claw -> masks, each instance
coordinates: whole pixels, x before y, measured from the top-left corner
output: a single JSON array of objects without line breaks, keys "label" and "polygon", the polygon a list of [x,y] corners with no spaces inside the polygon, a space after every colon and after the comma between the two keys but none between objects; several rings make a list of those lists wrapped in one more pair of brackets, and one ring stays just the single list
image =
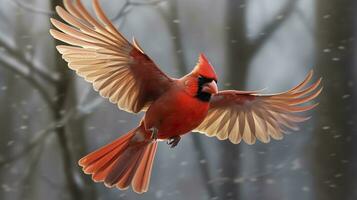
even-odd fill
[{"label": "claw", "polygon": [[172,148],[176,147],[181,139],[181,137],[179,136],[175,136],[173,137],[172,137],[167,140],[167,144],[171,146],[169,147]]},{"label": "claw", "polygon": [[154,127],[153,127],[149,129],[148,129],[151,133],[151,139],[156,140],[158,139],[158,129]]}]

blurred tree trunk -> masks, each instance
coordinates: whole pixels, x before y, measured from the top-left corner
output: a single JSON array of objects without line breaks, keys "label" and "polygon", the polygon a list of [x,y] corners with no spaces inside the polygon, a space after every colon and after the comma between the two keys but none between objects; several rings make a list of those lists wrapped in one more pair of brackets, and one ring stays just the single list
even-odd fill
[{"label": "blurred tree trunk", "polygon": [[[282,16],[282,20],[275,17],[268,23],[263,26],[260,36],[256,39],[252,40],[248,38],[247,26],[247,6],[248,2],[245,0],[231,0],[226,3],[226,11],[227,47],[227,63],[228,75],[226,79],[228,84],[228,88],[242,90],[246,89],[246,80],[249,74],[247,74],[250,64],[261,49],[271,37],[290,16],[293,12],[298,1],[296,0],[289,0],[281,6],[281,8],[276,16]],[[231,144],[227,141],[220,142],[220,146],[223,151],[224,156],[221,161],[223,168],[223,172],[222,176],[229,178],[229,181],[222,185],[220,189],[221,193],[221,198],[238,199],[240,196],[239,186],[234,181],[234,179],[239,178],[238,175],[241,168],[240,160],[239,156],[241,151],[240,146]],[[259,166],[264,166],[264,160],[258,158],[256,164]]]},{"label": "blurred tree trunk", "polygon": [[321,102],[327,110],[318,109],[320,117],[314,143],[315,147],[314,164],[313,168],[316,199],[326,200],[329,199],[356,199],[351,196],[355,190],[351,185],[353,180],[348,170],[351,165],[351,159],[355,156],[352,150],[354,144],[351,139],[352,130],[351,127],[352,109],[348,106],[353,104],[348,86],[352,82],[356,81],[349,74],[349,66],[353,66],[353,59],[356,55],[352,53],[352,44],[351,40],[353,32],[353,20],[356,16],[354,8],[349,0],[332,0],[328,1],[322,0],[318,0],[316,7],[316,19],[317,29],[316,33],[317,47],[316,52],[318,72],[324,77],[324,97]]},{"label": "blurred tree trunk", "polygon": [[[13,104],[13,99],[11,98],[16,90],[14,89],[15,85],[15,78],[9,73],[2,73],[3,77],[5,77],[3,81],[4,81],[4,85],[0,86],[0,87],[7,87],[5,95],[0,100],[1,105],[5,105],[0,107],[0,125],[2,133],[0,143],[0,153],[1,151],[0,158],[1,160],[7,157],[11,154],[10,149],[8,144],[13,138],[14,129],[13,120],[13,109],[11,105]],[[4,199],[5,193],[6,191],[4,187],[10,185],[6,181],[6,176],[10,170],[11,165],[1,166],[0,175],[0,181],[3,185],[3,189],[0,190],[0,199]]]},{"label": "blurred tree trunk", "polygon": [[[14,109],[13,105],[15,105],[14,98],[13,98],[18,88],[18,85],[14,83],[16,83],[16,77],[10,72],[6,70],[2,69],[1,74],[2,79],[4,85],[0,85],[0,88],[7,88],[0,91],[4,95],[1,95],[0,104],[3,106],[0,106],[0,125],[1,129],[0,152],[0,161],[4,160],[11,155],[10,147],[8,146],[9,142],[15,139],[14,130],[16,129],[14,121]],[[0,183],[2,183],[3,187],[0,191],[0,199],[4,199],[7,196],[6,191],[6,187],[11,188],[11,183],[8,183],[6,179],[9,174],[11,168],[11,164],[6,164],[0,168]],[[1,62],[0,64],[3,65],[6,63]],[[18,28],[18,26],[15,27]]]},{"label": "blurred tree trunk", "polygon": [[[351,136],[351,141],[357,141],[357,103],[356,105],[357,99],[357,86],[356,88],[357,81],[356,83],[357,77],[357,55],[357,41],[357,12],[353,12],[353,20],[352,27],[354,27],[354,33],[353,37],[354,37],[352,53],[353,64],[348,74],[349,76],[349,80],[353,80],[354,84],[350,85],[348,85],[350,90],[351,90],[352,96],[352,111],[353,115],[351,121],[352,119],[352,131],[350,132]],[[349,199],[357,199],[357,190],[354,188],[357,188],[357,170],[356,172],[357,166],[357,145],[353,145],[352,152],[349,153],[352,155],[351,162],[348,172],[349,173],[351,174],[350,179],[352,179],[352,183],[349,186],[349,190],[352,191],[350,195],[352,197]],[[354,1],[352,7],[356,8],[357,6],[357,1]]]},{"label": "blurred tree trunk", "polygon": [[[86,116],[80,115],[75,115],[70,121],[66,127],[66,131],[70,142],[69,142],[71,149],[71,154],[74,159],[74,163],[85,155],[88,154],[86,141],[85,126]],[[83,199],[90,199],[95,200],[98,196],[94,186],[95,182],[92,181],[91,177],[81,172],[81,168],[79,166],[75,166],[73,170],[80,171],[79,175],[84,184],[82,188]],[[73,104],[72,106],[78,106],[80,102],[78,100],[78,96],[75,88],[75,84],[71,84],[70,92],[68,97]]]},{"label": "blurred tree trunk", "polygon": [[[59,75],[60,79],[54,86],[54,96],[53,115],[54,121],[60,121],[63,116],[76,109],[75,104],[72,99],[68,98],[71,93],[71,88],[74,83],[70,75],[70,70],[67,69],[67,63],[61,58],[60,54],[56,50],[55,55],[55,72]],[[63,165],[63,170],[65,177],[67,189],[72,199],[75,200],[85,199],[81,189],[78,185],[75,180],[75,174],[73,169],[76,165],[70,150],[70,147],[68,137],[66,133],[66,128],[63,124],[63,126],[57,126],[55,130],[56,135],[58,140],[61,152]],[[50,7],[53,8],[58,5],[62,5],[62,0],[53,0]],[[55,46],[61,43],[55,39]]]},{"label": "blurred tree trunk", "polygon": [[227,2],[226,9],[226,18],[227,40],[226,42],[227,46],[227,56],[228,75],[227,79],[229,84],[229,88],[240,89],[244,89],[245,87],[247,71],[252,58],[251,47],[247,38],[246,27],[247,29],[246,20],[246,8],[243,7],[246,6],[246,0],[232,0]]},{"label": "blurred tree trunk", "polygon": [[[245,0],[232,0],[227,2],[226,9],[226,17],[227,39],[226,43],[227,51],[227,62],[228,76],[226,80],[230,89],[244,89],[245,85],[247,72],[250,60],[250,56],[248,56],[248,49],[244,49],[247,47],[246,28],[246,8],[240,8],[241,5],[245,6]],[[222,184],[219,189],[221,199],[239,199],[240,195],[240,189],[238,184],[234,182],[234,179],[238,178],[238,173],[240,170],[240,146],[231,144],[227,141],[220,141],[219,146],[222,150],[223,155],[220,162],[222,165],[222,176],[229,178],[228,181]]]},{"label": "blurred tree trunk", "polygon": [[[42,144],[38,146],[33,151],[22,158],[23,162],[28,163],[23,166],[23,176],[21,182],[21,190],[18,194],[18,199],[36,199],[38,194],[38,187],[36,183],[36,178],[39,174],[39,168],[37,167],[40,160],[41,149],[43,149]],[[16,24],[14,33],[14,40],[16,44],[17,51],[16,52],[16,57],[20,57],[22,55],[26,55],[33,58],[33,50],[31,44],[29,40],[23,39],[24,33],[32,31],[34,27],[29,26],[23,16],[19,15],[16,15]],[[32,127],[35,127],[38,123],[34,122],[29,123],[27,119],[24,124],[22,119],[15,115],[13,120],[16,122],[11,125],[16,130],[19,122],[22,124],[19,126],[27,127],[26,131],[30,133],[32,132]],[[21,91],[21,95],[28,101],[34,93],[29,89],[25,90],[21,88],[21,85],[13,83],[16,85],[10,91]],[[16,98],[16,94],[11,95],[11,96],[15,95],[15,98],[13,99],[13,103],[18,105],[19,97]],[[20,110],[20,106],[13,107],[13,112]],[[16,12],[21,12],[21,8],[16,8]],[[24,146],[28,146],[28,142],[21,144]],[[13,130],[12,133],[16,133],[18,132]],[[15,161],[12,165],[16,165]],[[13,139],[17,138],[15,136]],[[32,89],[36,88],[31,88]]]}]

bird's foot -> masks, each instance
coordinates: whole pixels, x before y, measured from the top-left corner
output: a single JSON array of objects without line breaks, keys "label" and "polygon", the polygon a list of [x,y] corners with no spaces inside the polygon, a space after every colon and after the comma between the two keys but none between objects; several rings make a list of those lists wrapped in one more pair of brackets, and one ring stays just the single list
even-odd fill
[{"label": "bird's foot", "polygon": [[156,140],[158,139],[158,129],[154,127],[150,128],[149,130],[151,133],[151,139]]},{"label": "bird's foot", "polygon": [[176,147],[181,139],[181,137],[179,136],[175,136],[173,137],[172,137],[167,140],[167,144],[171,146],[169,147],[172,148]]}]

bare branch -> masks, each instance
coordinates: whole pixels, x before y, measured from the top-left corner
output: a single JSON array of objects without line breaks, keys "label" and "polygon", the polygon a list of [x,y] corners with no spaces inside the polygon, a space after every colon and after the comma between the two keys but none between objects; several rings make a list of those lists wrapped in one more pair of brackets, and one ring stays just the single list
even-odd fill
[{"label": "bare branch", "polygon": [[25,73],[19,69],[15,67],[10,63],[9,63],[4,60],[0,60],[0,68],[1,66],[11,71],[15,74],[21,77],[37,90],[41,96],[48,106],[52,107],[53,106],[53,102],[49,95],[48,94],[40,84],[31,76]]},{"label": "bare branch", "polygon": [[274,18],[272,22],[267,24],[262,30],[262,35],[251,44],[251,46],[250,51],[255,54],[266,42],[285,21],[290,17],[299,1],[297,0],[289,0],[286,4],[281,10],[277,16],[276,14],[276,18]]},{"label": "bare branch", "polygon": [[140,6],[151,5],[155,5],[159,4],[163,2],[165,2],[168,0],[152,0],[150,1],[131,1],[130,3],[131,5]]},{"label": "bare branch", "polygon": [[163,2],[165,2],[168,0],[160,0],[142,1],[134,1],[126,0],[124,4],[115,16],[110,20],[115,21],[116,21],[120,19],[122,17],[127,14],[131,11],[131,6],[155,6]]},{"label": "bare branch", "polygon": [[16,60],[23,66],[29,69],[27,70],[36,73],[36,75],[40,76],[43,80],[48,82],[52,84],[55,83],[56,83],[57,79],[50,74],[42,70],[41,69],[41,68],[37,66],[33,63],[28,60],[17,50],[16,50],[13,48],[3,40],[0,40],[0,47],[2,47],[4,51],[7,55],[7,57],[11,57],[11,59]]},{"label": "bare branch", "polygon": [[93,100],[85,105],[81,105],[77,106],[77,109],[79,112],[77,117],[79,117],[92,113],[102,102],[103,104],[104,98],[100,96],[97,97]]},{"label": "bare branch", "polygon": [[43,152],[44,145],[42,144],[33,154],[29,159],[29,160],[25,166],[26,166],[23,172],[24,174],[20,181],[17,182],[17,184],[21,184],[20,186],[24,187],[20,194],[20,199],[26,199],[27,196],[26,195],[28,191],[29,188],[28,188],[34,180],[34,176],[36,176],[36,173],[34,173],[38,170],[39,160],[40,162],[40,157]]},{"label": "bare branch", "polygon": [[129,5],[130,5],[129,0],[126,0],[124,4],[118,12],[113,18],[111,18],[112,21],[116,21],[120,19],[122,16],[126,14],[126,9],[128,9]]},{"label": "bare branch", "polygon": [[303,23],[307,31],[311,37],[314,37],[315,33],[315,30],[313,25],[311,21],[309,21],[301,8],[297,8],[296,11],[296,12],[299,17],[298,19]]},{"label": "bare branch", "polygon": [[85,115],[92,113],[105,99],[99,95],[88,103],[85,103],[86,100],[89,99],[89,96],[92,90],[92,86],[88,86],[84,91],[83,93],[79,95],[80,97],[78,101],[76,109],[77,109],[77,113],[76,117],[82,117]]},{"label": "bare branch", "polygon": [[63,185],[52,180],[48,177],[42,174],[39,175],[43,181],[47,184],[49,184],[52,188],[61,189],[58,191],[62,191],[60,190],[64,191],[65,190],[65,186],[64,188]]},{"label": "bare branch", "polygon": [[34,7],[28,4],[24,4],[26,3],[19,1],[21,0],[9,0],[10,2],[15,4],[17,6],[22,9],[30,12],[36,14],[44,15],[48,16],[52,16],[55,15],[55,12],[51,10],[47,10]]},{"label": "bare branch", "polygon": [[34,134],[35,136],[29,144],[19,152],[12,156],[8,158],[6,158],[0,161],[0,168],[22,157],[27,155],[29,153],[44,141],[50,134],[51,133],[58,127],[64,126],[68,121],[73,116],[75,112],[73,111],[69,111],[61,120],[54,122],[50,123],[45,129],[38,132]]}]

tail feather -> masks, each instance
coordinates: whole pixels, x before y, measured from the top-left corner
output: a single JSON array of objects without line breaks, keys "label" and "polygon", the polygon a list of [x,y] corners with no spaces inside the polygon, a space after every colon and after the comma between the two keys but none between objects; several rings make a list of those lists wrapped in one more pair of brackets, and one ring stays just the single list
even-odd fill
[{"label": "tail feather", "polygon": [[90,154],[79,160],[79,165],[83,167],[83,171],[88,174],[92,174],[92,179],[97,182],[103,182],[108,187],[116,186],[118,188],[123,190],[128,188],[131,183],[134,191],[138,193],[146,192],[148,189],[153,162],[158,143],[149,138],[145,137],[145,133],[141,126],[140,126],[111,143]]},{"label": "tail feather", "polygon": [[[94,169],[92,173],[92,179],[97,182],[101,182],[105,180],[108,175],[112,170],[112,169],[121,153],[123,153],[124,152],[128,145],[124,145],[126,146],[123,146],[116,151],[113,151],[113,153],[109,153],[107,157],[111,159],[109,160],[104,160],[103,163],[97,162],[99,163],[95,166],[94,164],[92,168]],[[113,187],[109,185],[107,185],[105,186],[111,187]]]},{"label": "tail feather", "polygon": [[[140,150],[140,152],[136,153],[134,157],[133,155],[132,161],[133,162],[129,164],[128,168],[123,170],[123,172],[118,178],[119,181],[117,182],[116,187],[120,189],[124,189],[128,187],[130,184],[139,164],[142,159],[143,153],[142,155],[143,150]],[[119,165],[117,169],[121,169]],[[115,171],[112,171],[112,173],[115,173]]]},{"label": "tail feather", "polygon": [[128,134],[116,140],[112,143],[108,145],[103,147],[96,151],[86,156],[79,161],[79,165],[83,167],[83,171],[87,174],[93,174],[93,180],[98,181],[96,182],[101,181],[101,178],[94,178],[95,175],[101,172],[106,170],[118,157],[127,147],[131,138],[134,136],[134,132],[129,132]]},{"label": "tail feather", "polygon": [[78,161],[78,164],[83,167],[83,166],[87,166],[101,158],[114,149],[118,146],[124,143],[128,142],[127,139],[133,137],[134,133],[134,131],[130,131],[130,132],[121,137],[117,139],[113,142],[93,152],[82,158]]},{"label": "tail feather", "polygon": [[142,193],[147,191],[149,186],[149,181],[151,176],[152,166],[157,147],[157,143],[155,142],[145,151],[142,162],[140,163],[138,167],[137,172],[133,178],[133,190],[138,193]]},{"label": "tail feather", "polygon": [[[115,162],[109,173],[105,179],[104,182],[107,186],[111,187],[125,178],[125,174],[131,172],[135,167],[136,163],[140,157],[141,149],[132,149],[132,147],[128,147],[125,152],[123,152]],[[118,185],[118,188],[122,189],[124,188],[120,188]]]}]

